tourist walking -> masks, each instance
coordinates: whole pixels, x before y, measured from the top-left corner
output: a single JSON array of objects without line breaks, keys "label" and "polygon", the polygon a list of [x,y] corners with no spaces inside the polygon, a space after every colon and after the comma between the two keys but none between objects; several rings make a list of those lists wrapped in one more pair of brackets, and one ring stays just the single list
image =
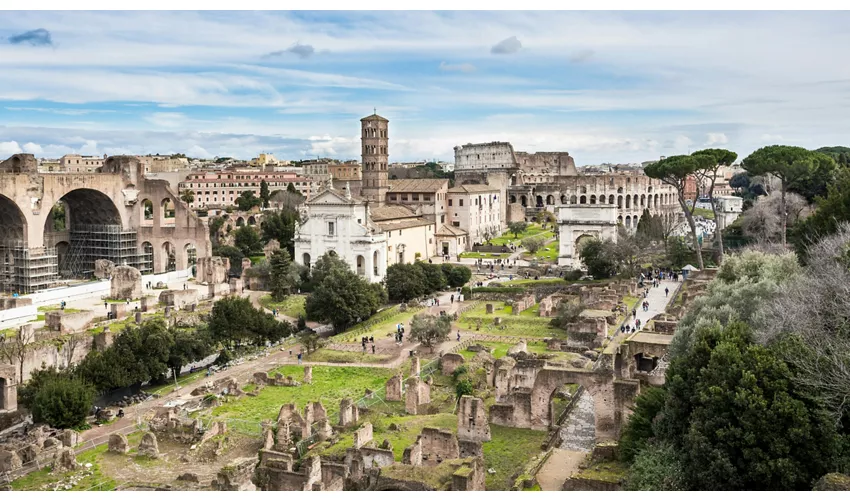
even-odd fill
[{"label": "tourist walking", "polygon": [[298,355],[297,356],[299,366],[301,363],[302,365],[302,352],[299,351]]},{"label": "tourist walking", "polygon": [[669,289],[665,287],[665,296],[666,298],[669,294]]}]

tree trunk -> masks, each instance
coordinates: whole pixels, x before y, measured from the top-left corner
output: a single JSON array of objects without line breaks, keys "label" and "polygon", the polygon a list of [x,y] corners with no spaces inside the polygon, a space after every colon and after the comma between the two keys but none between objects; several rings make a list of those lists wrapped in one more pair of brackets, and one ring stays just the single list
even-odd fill
[{"label": "tree trunk", "polygon": [[704,266],[700,247],[696,231],[696,228],[692,213],[688,209],[687,205],[685,202],[683,194],[680,191],[679,196],[679,201],[687,220],[691,230],[692,238],[695,251],[696,249],[698,265],[700,270],[704,269]]},{"label": "tree trunk", "polygon": [[717,260],[718,264],[722,262],[724,254],[724,248],[722,234],[718,224],[718,220],[716,204],[714,196],[713,197],[714,181],[715,177],[712,177],[712,182],[711,187],[709,191],[709,195],[711,202],[712,209],[716,226],[715,227],[715,239],[718,243],[718,247],[719,253]]},{"label": "tree trunk", "polygon": [[784,177],[780,179],[781,181],[781,204],[780,202],[781,219],[782,223],[781,228],[781,243],[784,250],[786,247],[787,217],[786,200],[786,185]]}]

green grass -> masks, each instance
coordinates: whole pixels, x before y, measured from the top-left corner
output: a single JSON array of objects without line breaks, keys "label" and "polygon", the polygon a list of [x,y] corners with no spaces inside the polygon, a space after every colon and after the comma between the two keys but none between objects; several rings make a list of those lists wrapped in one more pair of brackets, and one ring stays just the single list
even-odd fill
[{"label": "green grass", "polygon": [[532,223],[534,224],[529,224],[527,230],[515,237],[512,232],[507,232],[502,235],[491,240],[490,244],[495,246],[506,245],[513,243],[518,245],[522,239],[532,236],[541,234],[548,238],[554,237],[553,231],[549,230],[543,230],[540,224]]},{"label": "green grass", "polygon": [[542,447],[548,436],[548,432],[535,430],[506,427],[490,424],[492,441],[483,443],[483,450],[485,461],[485,467],[495,469],[495,474],[486,473],[486,491],[501,491],[510,490],[512,485],[512,476],[521,472],[528,461],[540,452]]},{"label": "green grass", "polygon": [[[97,487],[96,490],[111,490],[115,488],[116,482],[102,473],[98,459],[100,455],[107,452],[108,445],[104,444],[77,455],[77,462],[82,466],[77,470],[84,469],[85,463],[92,463],[90,470],[91,474],[83,477],[78,482],[70,491],[85,491]],[[50,473],[50,467],[46,467],[19,478],[11,483],[12,489],[16,491],[37,491],[48,485],[71,477],[79,472],[75,471],[59,474]]]},{"label": "green grass", "polygon": [[324,348],[309,354],[305,358],[305,360],[314,362],[345,363],[384,363],[393,358],[389,355],[383,355],[371,354],[370,348],[367,345],[367,353],[331,350]]},{"label": "green grass", "polygon": [[695,216],[701,216],[707,219],[713,220],[714,218],[714,214],[712,210],[711,209],[697,208],[695,208],[693,214]]},{"label": "green grass", "polygon": [[527,279],[515,279],[508,281],[498,282],[504,287],[520,287],[538,285],[536,286],[555,285],[567,285],[570,283],[562,278],[555,277],[553,278]]},{"label": "green grass", "polygon": [[523,253],[525,259],[529,260],[533,257],[550,262],[556,262],[559,255],[559,241],[556,240],[548,244],[544,247],[538,250],[533,256],[528,252]]},{"label": "green grass", "polygon": [[366,336],[385,337],[396,331],[396,324],[403,323],[407,332],[409,332],[409,322],[415,314],[421,312],[422,309],[399,312],[397,305],[378,313],[365,322],[354,326],[332,338],[336,342],[359,342],[360,337]]},{"label": "green grass", "polygon": [[[550,318],[544,318],[528,315],[511,315],[511,306],[505,306],[504,302],[487,301],[479,304],[462,315],[460,319],[454,324],[462,330],[470,331],[483,334],[528,337],[565,337],[565,332],[550,325]],[[486,314],[486,303],[494,303],[494,314]],[[501,317],[502,325],[497,326],[493,324],[495,317]],[[476,322],[479,318],[481,322],[481,329],[476,331]]]},{"label": "green grass", "polygon": [[[567,361],[581,355],[573,353],[547,350],[546,343],[542,342],[527,342],[527,349],[528,353],[553,355],[552,361]],[[517,343],[514,342],[500,342],[484,341],[475,343],[493,349],[492,356],[496,359],[506,356],[509,349]],[[467,361],[473,359],[477,353],[466,349],[459,352]]]},{"label": "green grass", "polygon": [[[179,376],[177,380],[180,386],[184,386],[203,378],[206,374],[206,370],[200,369],[192,373]],[[169,383],[161,385],[144,388],[145,392],[162,396],[168,394],[174,390],[174,383],[173,378]]]},{"label": "green grass", "polygon": [[270,310],[277,308],[280,314],[291,317],[296,318],[301,315],[305,315],[306,295],[290,295],[280,302],[275,302],[270,295],[264,295],[259,300],[262,306]]},{"label": "green grass", "polygon": [[573,476],[575,477],[613,483],[617,483],[624,480],[628,473],[628,465],[622,462],[610,461],[591,463],[587,468],[581,469]]},{"label": "green grass", "polygon": [[[61,307],[58,305],[53,305],[51,306],[39,306],[36,312],[43,313],[54,311],[60,311]],[[69,308],[65,307],[64,312],[68,313],[72,313],[81,312],[81,309]],[[43,314],[38,316],[44,316]],[[121,302],[123,301],[118,301]]]},{"label": "green grass", "polygon": [[260,263],[266,260],[265,255],[254,255],[249,257],[250,260],[253,266]]},{"label": "green grass", "polygon": [[[317,366],[313,368],[313,384],[291,387],[265,386],[255,398],[246,396],[227,402],[213,410],[214,416],[257,422],[267,419],[276,420],[280,408],[283,404],[294,403],[301,409],[309,402],[321,401],[329,413],[337,414],[340,400],[346,397],[356,401],[363,397],[366,388],[376,391],[384,386],[386,381],[392,374],[391,370],[371,368]],[[298,381],[303,380],[303,366],[295,365],[287,365],[269,372],[270,377],[277,373],[293,376]]]}]

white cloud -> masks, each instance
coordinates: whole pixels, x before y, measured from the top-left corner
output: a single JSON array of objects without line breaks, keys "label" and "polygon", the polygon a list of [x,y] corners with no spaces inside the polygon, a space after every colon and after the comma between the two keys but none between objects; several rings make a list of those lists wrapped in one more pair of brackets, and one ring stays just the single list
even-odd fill
[{"label": "white cloud", "polygon": [[22,146],[23,151],[30,154],[38,155],[43,153],[43,149],[40,145],[31,142],[27,142]]},{"label": "white cloud", "polygon": [[708,146],[719,145],[723,145],[728,143],[728,137],[723,133],[707,133],[707,139],[704,145]]},{"label": "white cloud", "polygon": [[685,154],[687,149],[694,143],[689,137],[682,135],[675,137],[673,143],[673,147],[676,151],[676,154]]},{"label": "white cloud", "polygon": [[16,141],[10,141],[6,142],[0,142],[0,156],[3,160],[6,157],[23,152],[19,145]]},{"label": "white cloud", "polygon": [[474,72],[477,68],[473,65],[468,63],[448,64],[444,62],[441,62],[439,68],[443,71],[453,72],[454,71],[465,73],[469,73]]},{"label": "white cloud", "polygon": [[197,158],[203,158],[207,159],[212,158],[216,155],[211,155],[207,150],[202,147],[197,145],[194,145],[187,149],[185,154],[190,157]]},{"label": "white cloud", "polygon": [[522,49],[522,44],[516,36],[512,36],[497,43],[491,49],[491,53],[494,54],[504,55],[505,54],[513,54],[517,52]]}]

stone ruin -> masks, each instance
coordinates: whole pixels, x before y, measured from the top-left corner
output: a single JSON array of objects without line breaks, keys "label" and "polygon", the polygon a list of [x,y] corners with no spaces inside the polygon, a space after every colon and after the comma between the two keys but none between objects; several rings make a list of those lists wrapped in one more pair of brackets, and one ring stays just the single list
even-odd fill
[{"label": "stone ruin", "polygon": [[237,396],[243,395],[244,393],[239,387],[238,382],[235,377],[224,377],[213,381],[205,383],[203,386],[197,388],[191,392],[191,396],[201,396],[207,394],[214,394],[219,395],[223,394]]},{"label": "stone ruin", "polygon": [[196,270],[196,276],[197,282],[215,284],[228,282],[228,275],[230,267],[230,263],[228,258],[216,256],[210,257],[202,257],[197,259]]},{"label": "stone ruin", "polygon": [[263,248],[263,252],[265,256],[266,260],[270,260],[273,253],[276,251],[280,250],[281,246],[279,242],[275,239],[270,239],[267,244]]},{"label": "stone ruin", "polygon": [[195,289],[188,289],[184,290],[167,290],[160,293],[158,301],[161,304],[167,307],[171,307],[177,309],[189,309],[193,306],[197,306],[198,302],[198,291]]},{"label": "stone ruin", "polygon": [[135,300],[142,296],[142,281],[141,272],[134,267],[128,266],[116,266],[111,274],[110,291],[110,295],[111,299],[124,300],[128,299]]},{"label": "stone ruin", "polygon": [[187,445],[198,443],[202,444],[213,437],[227,433],[227,423],[220,421],[213,422],[206,429],[200,419],[191,419],[185,410],[174,408],[161,407],[156,409],[154,415],[149,422],[150,431],[160,438],[164,438]]},{"label": "stone ruin", "polygon": [[280,373],[275,373],[274,378],[270,378],[266,372],[258,372],[253,374],[254,383],[258,386],[266,386],[297,387],[302,384],[293,378],[291,375],[285,376]]},{"label": "stone ruin", "polygon": [[67,334],[79,332],[87,330],[91,325],[94,319],[94,312],[89,310],[74,312],[60,311],[49,311],[45,313],[45,325],[48,330]]},{"label": "stone ruin", "polygon": [[410,376],[405,383],[405,410],[408,414],[415,415],[419,414],[419,406],[430,403],[430,385],[426,382],[422,381],[419,376]]},{"label": "stone ruin", "polygon": [[444,461],[460,458],[460,450],[457,438],[450,430],[424,427],[414,444],[405,449],[403,456],[403,463],[410,465],[435,466]]},{"label": "stone ruin", "polygon": [[462,355],[454,353],[443,354],[440,361],[442,375],[451,376],[454,372],[454,371],[465,363],[465,361]]},{"label": "stone ruin", "polygon": [[97,259],[94,263],[94,274],[95,278],[100,279],[107,279],[112,276],[112,272],[115,270],[115,265],[112,261],[104,259]]},{"label": "stone ruin", "polygon": [[0,448],[0,475],[7,473],[13,473],[23,468],[37,464],[41,466],[51,465],[58,470],[67,470],[76,466],[73,448],[78,444],[79,436],[75,431],[69,429],[65,430],[55,429],[45,425],[32,427],[27,433],[21,428],[6,434]]},{"label": "stone ruin", "polygon": [[486,408],[483,399],[465,395],[460,398],[458,409],[458,429],[457,434],[460,457],[464,458],[472,456],[483,456],[482,443],[491,440],[490,428],[486,413]]},{"label": "stone ruin", "polygon": [[113,453],[124,454],[128,453],[130,448],[128,441],[125,435],[121,434],[112,434],[109,436],[108,447],[108,451]]},{"label": "stone ruin", "polygon": [[312,382],[312,366],[304,366],[304,372],[303,383],[306,384],[311,384]]},{"label": "stone ruin", "polygon": [[219,471],[216,478],[211,484],[213,490],[220,491],[255,491],[257,489],[252,480],[259,460],[255,457],[242,457],[233,461]]},{"label": "stone ruin", "polygon": [[523,311],[532,307],[535,305],[535,297],[532,293],[521,297],[515,300],[512,307],[512,315],[519,315]]},{"label": "stone ruin", "polygon": [[158,441],[155,434],[151,432],[145,432],[143,435],[137,449],[137,455],[155,459],[159,457]]},{"label": "stone ruin", "polygon": [[351,399],[345,398],[340,401],[339,420],[339,426],[343,427],[347,427],[356,423],[359,419],[359,410],[357,406],[352,403]]},{"label": "stone ruin", "polygon": [[396,373],[386,382],[385,389],[385,401],[402,401],[403,387],[402,375],[400,373]]}]

